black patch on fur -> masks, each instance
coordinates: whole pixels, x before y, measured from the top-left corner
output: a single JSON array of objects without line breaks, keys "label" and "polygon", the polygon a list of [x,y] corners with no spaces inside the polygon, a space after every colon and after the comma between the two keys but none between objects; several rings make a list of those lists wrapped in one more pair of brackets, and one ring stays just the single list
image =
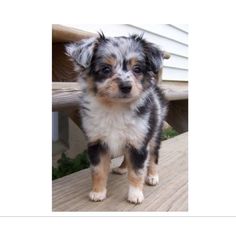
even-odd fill
[{"label": "black patch on fur", "polygon": [[96,166],[97,165],[100,163],[100,155],[106,152],[107,151],[107,147],[103,144],[102,145],[99,141],[98,143],[92,144],[88,144],[88,153],[89,159],[92,165]]},{"label": "black patch on fur", "polygon": [[146,60],[149,67],[149,70],[157,74],[160,69],[162,61],[163,55],[163,54],[160,50],[150,43],[147,43],[145,47],[144,47],[146,55]]},{"label": "black patch on fur", "polygon": [[114,47],[119,47],[119,44],[115,41],[113,41],[112,44]]},{"label": "black patch on fur", "polygon": [[147,66],[147,70],[149,71],[151,71],[155,74],[157,74],[159,70],[162,63],[163,57],[163,53],[157,46],[152,43],[149,42],[144,39],[143,40],[143,35],[139,35],[135,34],[130,36],[130,39],[134,40],[136,43],[140,44],[140,48],[142,48],[142,51],[145,55],[145,63]]},{"label": "black patch on fur", "polygon": [[142,105],[141,105],[136,108],[136,112],[137,116],[141,116],[145,114],[149,111],[150,111],[150,108],[153,102],[153,98],[152,94],[149,94],[145,99],[145,100]]},{"label": "black patch on fur", "polygon": [[110,53],[112,54],[109,56],[115,59],[117,59],[117,57],[114,53]]},{"label": "black patch on fur", "polygon": [[148,122],[149,128],[144,140],[144,145],[147,145],[149,141],[150,141],[153,136],[154,132],[156,132],[157,120],[157,108],[155,103],[152,103],[152,106],[150,108],[150,114]]},{"label": "black patch on fur", "polygon": [[162,92],[161,88],[159,88],[156,84],[155,87],[154,92],[155,92],[157,96],[159,101],[160,101],[162,107],[168,107],[168,102],[165,97],[163,91]]},{"label": "black patch on fur", "polygon": [[[163,132],[160,132],[160,133],[157,137],[156,140],[156,144],[155,149],[153,155],[154,153],[155,159],[156,160],[154,160],[157,165],[159,161],[159,153],[161,142],[161,134]],[[161,129],[163,127],[162,125]]]},{"label": "black patch on fur", "polygon": [[94,81],[97,82],[102,82],[108,78],[112,77],[111,76],[111,74],[105,75],[99,71],[98,72],[94,72],[93,75]]},{"label": "black patch on fur", "polygon": [[144,164],[147,157],[147,152],[148,154],[146,146],[144,146],[140,149],[139,150],[132,146],[131,145],[129,149],[130,153],[130,156],[131,162],[133,166],[133,168],[137,170],[138,169],[142,169],[144,168]]},{"label": "black patch on fur", "polygon": [[128,60],[124,59],[122,65],[122,70],[126,72],[127,71],[128,71],[127,65],[127,61]]},{"label": "black patch on fur", "polygon": [[[157,130],[158,134],[156,137],[155,143],[155,147],[153,151],[154,152],[153,154],[155,157],[155,163],[158,164],[159,158],[159,151],[161,144],[161,136],[164,123],[165,116],[163,120],[160,124],[160,125]],[[166,100],[164,95],[161,89],[157,86],[155,86],[154,92],[155,92],[157,97],[161,104],[161,106],[167,110],[168,106],[168,101]]]},{"label": "black patch on fur", "polygon": [[[106,74],[102,73],[102,67],[104,67],[103,58],[104,60],[104,55],[97,55],[98,53],[97,54],[98,47],[106,47],[102,44],[105,42],[101,42],[99,45],[99,46],[95,48],[93,56],[91,61],[91,65],[89,69],[88,74],[93,77],[95,82],[102,82],[106,79],[110,77],[111,77],[112,74]],[[113,53],[112,52],[109,56],[115,59],[117,59],[117,56]],[[108,40],[107,38],[106,40]]]},{"label": "black patch on fur", "polygon": [[101,67],[103,66],[98,64],[99,62],[97,61],[100,61],[96,59],[96,58],[95,56],[92,60],[90,69],[88,73],[91,77],[92,76],[95,82],[103,82],[105,79],[110,77],[110,75],[107,75],[107,76],[102,73],[100,72],[102,71],[97,70],[96,67],[100,68]]},{"label": "black patch on fur", "polygon": [[140,34],[141,35],[134,34],[129,37],[136,41],[138,42],[143,40],[143,37],[144,33]]},{"label": "black patch on fur", "polygon": [[144,77],[141,81],[141,85],[142,84],[144,90],[146,90],[152,86],[153,86],[152,77],[147,73],[145,72],[147,71],[144,71],[145,75],[144,73]]},{"label": "black patch on fur", "polygon": [[158,136],[157,134],[155,142],[155,147],[153,151],[154,151],[153,155],[155,156],[155,160],[154,160],[156,164],[158,164],[159,158],[159,152],[161,144],[161,136],[164,123],[163,121],[160,125],[158,132]]},{"label": "black patch on fur", "polygon": [[105,36],[103,32],[101,31],[99,32],[98,33],[99,36],[98,39],[99,42],[106,41],[108,40]]}]

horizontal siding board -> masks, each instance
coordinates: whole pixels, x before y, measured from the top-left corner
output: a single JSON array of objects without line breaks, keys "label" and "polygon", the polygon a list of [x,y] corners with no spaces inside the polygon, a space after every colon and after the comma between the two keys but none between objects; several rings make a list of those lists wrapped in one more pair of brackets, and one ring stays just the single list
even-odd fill
[{"label": "horizontal siding board", "polygon": [[[130,25],[122,25],[119,24],[115,25],[65,25],[68,26],[73,27],[90,32],[95,33],[101,30],[103,31],[105,35],[112,36],[118,36],[125,35],[127,36],[134,33],[136,34],[140,34],[144,31],[143,30],[133,27]],[[158,35],[155,35],[149,32],[145,32],[145,38],[150,41],[158,45],[160,45],[163,50],[167,51],[172,54],[176,54],[182,56],[187,57],[187,54],[188,48],[186,45],[180,44],[170,39],[168,39]]]},{"label": "horizontal siding board", "polygon": [[171,54],[171,58],[173,56],[177,56],[183,58],[188,59],[188,56],[180,55],[172,52]]},{"label": "horizontal siding board", "polygon": [[188,81],[188,71],[186,70],[182,70],[175,68],[164,67],[163,69],[163,73],[162,76],[163,80],[167,80],[180,81]]},{"label": "horizontal siding board", "polygon": [[177,67],[188,69],[188,58],[184,57],[177,56],[175,55],[171,55],[171,56],[168,60],[164,60],[164,66]]},{"label": "horizontal siding board", "polygon": [[156,25],[148,24],[141,24],[137,25],[130,25],[136,27],[144,31],[149,31],[149,32],[157,35],[162,36],[169,39],[173,39],[172,40],[185,45],[188,46],[188,43],[187,34],[183,32],[183,31],[166,24],[154,24]]},{"label": "horizontal siding board", "polygon": [[168,24],[171,26],[179,30],[180,30],[185,33],[188,34],[188,25],[186,24]]},{"label": "horizontal siding board", "polygon": [[180,67],[173,66],[169,66],[166,65],[162,67],[175,69],[188,71],[188,68]]}]

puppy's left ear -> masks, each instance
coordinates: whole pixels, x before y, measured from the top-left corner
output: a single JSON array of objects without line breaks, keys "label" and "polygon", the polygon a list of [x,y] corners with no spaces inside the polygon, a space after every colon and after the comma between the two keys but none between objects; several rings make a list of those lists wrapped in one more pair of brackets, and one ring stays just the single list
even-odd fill
[{"label": "puppy's left ear", "polygon": [[96,45],[97,41],[97,38],[87,38],[89,39],[84,39],[78,42],[65,45],[66,53],[68,55],[76,62],[76,64],[80,66],[85,69],[89,67],[94,53],[94,49]]},{"label": "puppy's left ear", "polygon": [[150,69],[150,70],[156,74],[157,74],[162,67],[163,66],[164,52],[159,49],[156,45],[148,42],[147,41],[144,47],[145,51],[145,52]]}]

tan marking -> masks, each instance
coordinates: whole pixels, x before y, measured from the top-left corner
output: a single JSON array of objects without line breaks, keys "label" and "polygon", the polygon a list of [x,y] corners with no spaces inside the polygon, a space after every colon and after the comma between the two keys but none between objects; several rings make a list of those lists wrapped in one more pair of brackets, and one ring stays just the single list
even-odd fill
[{"label": "tan marking", "polygon": [[99,96],[105,97],[108,96],[112,97],[113,96],[117,94],[119,90],[118,85],[116,79],[110,78],[108,78],[103,82],[104,83],[99,86],[98,91]]},{"label": "tan marking", "polygon": [[113,104],[110,100],[110,98],[115,97],[116,97],[119,92],[119,90],[117,82],[115,78],[107,78],[104,82],[104,83],[99,86],[98,90],[99,100],[103,102],[106,105],[111,106]]},{"label": "tan marking", "polygon": [[[112,77],[108,78],[103,82],[98,85],[100,86],[97,86],[97,94],[99,98],[100,99],[107,105],[111,106],[111,102],[108,101],[112,99],[113,99],[113,102],[115,98],[120,95],[120,91],[117,78],[117,74],[114,74]],[[143,90],[143,87],[141,83],[142,77],[142,75],[138,76],[137,75],[137,79],[135,76],[130,76],[130,78],[129,78],[132,84],[132,89],[130,94],[132,98],[136,98],[135,99],[139,97]],[[92,83],[88,86],[92,89],[91,90],[95,87],[94,86],[93,82],[89,82]]]},{"label": "tan marking", "polygon": [[88,91],[93,94],[94,94],[94,90],[95,86],[93,79],[90,77],[89,76],[86,80],[88,87]]},{"label": "tan marking", "polygon": [[106,188],[107,180],[110,167],[110,161],[111,159],[109,155],[107,154],[101,154],[100,157],[100,163],[92,168],[92,191],[95,192],[101,192],[105,190]]},{"label": "tan marking", "polygon": [[[143,90],[143,85],[142,87],[141,81],[144,79],[142,74],[138,75],[133,76],[132,81],[132,95],[135,96],[139,96]],[[128,67],[130,71],[133,67],[133,66],[138,64],[137,58],[136,57],[132,57],[129,61],[128,59]]]},{"label": "tan marking", "polygon": [[108,107],[114,106],[113,105],[112,101],[110,101],[108,97],[98,97],[98,100],[104,105]]},{"label": "tan marking", "polygon": [[148,167],[147,171],[147,175],[150,176],[157,176],[158,174],[158,166],[155,162],[155,158],[157,158],[153,155],[150,155]]},{"label": "tan marking", "polygon": [[115,57],[109,56],[110,57],[106,57],[103,61],[104,63],[112,66],[115,66],[117,61]]},{"label": "tan marking", "polygon": [[112,94],[117,94],[119,92],[119,88],[117,82],[114,80],[112,80],[109,85],[109,92]]},{"label": "tan marking", "polygon": [[143,87],[140,81],[141,80],[136,79],[133,75],[132,77],[132,87],[131,94],[133,97],[137,97],[140,96],[141,92],[142,94],[143,88]]},{"label": "tan marking", "polygon": [[146,184],[151,185],[149,186],[154,186],[158,184],[159,182],[158,170],[158,166],[155,162],[156,156],[152,154],[149,153],[149,161],[147,171],[146,181],[145,179]]},{"label": "tan marking", "polygon": [[128,64],[129,68],[133,68],[132,67],[137,64],[137,59],[134,57],[128,60]]},{"label": "tan marking", "polygon": [[130,185],[131,185],[135,187],[140,189],[141,190],[143,189],[144,175],[138,175],[130,168],[128,168],[128,178]]}]

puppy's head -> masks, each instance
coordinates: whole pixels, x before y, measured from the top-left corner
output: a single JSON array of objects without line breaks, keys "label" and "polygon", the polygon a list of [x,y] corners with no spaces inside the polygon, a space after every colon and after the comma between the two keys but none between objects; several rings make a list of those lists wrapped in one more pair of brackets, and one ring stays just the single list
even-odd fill
[{"label": "puppy's head", "polygon": [[99,37],[86,39],[82,40],[78,43],[69,44],[66,47],[67,54],[73,58],[76,63],[82,70],[82,76],[87,83],[89,90],[90,91],[100,98],[112,102],[130,102],[135,100],[147,89],[155,82],[154,76],[158,73],[162,65],[163,53],[153,44],[148,42],[141,37],[143,36],[134,35],[127,37],[106,37],[101,33]]}]

